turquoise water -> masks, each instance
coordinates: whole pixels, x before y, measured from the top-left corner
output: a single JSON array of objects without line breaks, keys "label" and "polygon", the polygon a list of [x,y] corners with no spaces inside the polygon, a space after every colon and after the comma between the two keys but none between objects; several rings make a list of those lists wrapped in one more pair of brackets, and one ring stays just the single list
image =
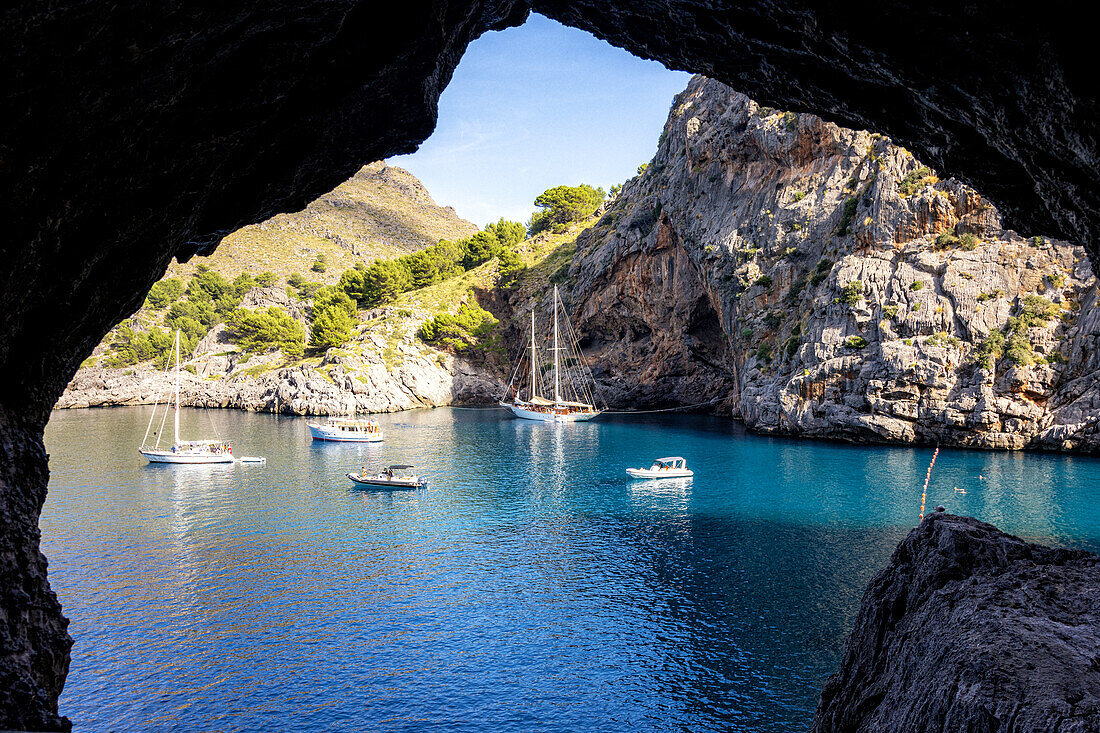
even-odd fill
[{"label": "turquoise water", "polygon": [[[804,731],[823,681],[836,667],[864,586],[916,520],[929,449],[865,447],[749,436],[725,419],[681,415],[618,417],[562,426],[520,421],[500,410],[427,410],[382,417],[387,442],[379,445],[310,444],[306,420],[226,411],[183,411],[184,436],[230,436],[238,455],[266,455],[266,465],[148,467],[137,454],[149,408],[57,411],[46,432],[53,477],[41,523],[51,582],[72,621],[72,666],[60,705],[79,730],[405,730],[504,731],[679,730]],[[1089,458],[943,450],[937,462],[927,502],[996,523],[1007,531],[1051,543],[1100,551],[1100,460]],[[389,462],[417,463],[434,480],[421,492],[369,493],[353,490],[343,473]],[[684,455],[698,475],[690,484],[630,481],[622,469],[665,455]]]}]

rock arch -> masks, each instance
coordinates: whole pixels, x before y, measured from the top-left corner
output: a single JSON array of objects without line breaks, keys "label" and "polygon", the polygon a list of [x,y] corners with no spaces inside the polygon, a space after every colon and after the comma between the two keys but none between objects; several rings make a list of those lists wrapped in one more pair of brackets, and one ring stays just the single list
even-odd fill
[{"label": "rock arch", "polygon": [[[63,728],[56,706],[68,666],[67,624],[46,580],[46,561],[39,551],[38,517],[46,494],[48,470],[42,435],[51,407],[78,366],[113,324],[134,310],[170,261],[213,249],[223,235],[245,224],[300,207],[350,176],[362,163],[413,150],[434,127],[437,99],[468,44],[484,32],[522,23],[530,8],[518,0],[416,0],[389,6],[384,21],[371,3],[302,1],[208,6],[127,2],[22,2],[0,12],[0,222],[0,577],[0,727]],[[1063,35],[1080,22],[1050,15],[1046,6],[991,2],[848,2],[822,9],[807,1],[745,3],[717,0],[532,0],[534,9],[668,66],[708,74],[769,104],[888,133],[945,173],[958,176],[996,200],[1009,223],[1084,243],[1096,261],[1100,203],[1092,178],[1100,166],[1097,104],[1089,67],[1077,58],[1087,46]]]}]

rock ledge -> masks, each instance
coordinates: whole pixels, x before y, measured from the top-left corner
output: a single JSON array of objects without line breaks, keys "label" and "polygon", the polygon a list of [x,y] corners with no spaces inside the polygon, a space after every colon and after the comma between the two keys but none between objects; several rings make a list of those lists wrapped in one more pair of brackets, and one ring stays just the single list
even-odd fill
[{"label": "rock ledge", "polygon": [[871,731],[914,732],[947,731],[1100,731],[1100,557],[1083,551],[1053,549],[1026,542],[972,518],[933,513],[901,542],[887,565],[868,586],[840,668],[825,684],[813,722],[813,733]]}]

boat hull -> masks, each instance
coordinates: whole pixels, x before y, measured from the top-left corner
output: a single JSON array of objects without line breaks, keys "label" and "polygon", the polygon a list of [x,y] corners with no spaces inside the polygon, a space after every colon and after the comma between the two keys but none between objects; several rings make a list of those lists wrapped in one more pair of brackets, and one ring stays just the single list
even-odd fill
[{"label": "boat hull", "polygon": [[648,469],[627,468],[626,470],[627,474],[636,479],[661,479],[684,478],[689,478],[693,477],[693,471],[689,470],[660,470],[656,471]]},{"label": "boat hull", "polygon": [[591,420],[600,414],[598,411],[586,412],[563,413],[563,414],[543,412],[529,410],[514,404],[506,404],[509,410],[518,418],[536,421],[549,422],[574,422]]},{"label": "boat hull", "polygon": [[376,433],[356,432],[343,430],[330,426],[310,423],[308,425],[312,438],[317,441],[334,442],[371,443],[382,442],[384,438],[381,430]]},{"label": "boat hull", "polygon": [[415,481],[396,479],[386,479],[374,477],[365,477],[355,474],[346,474],[347,478],[359,487],[369,488],[377,490],[413,490],[427,487],[428,483],[427,479],[419,479]]},{"label": "boat hull", "polygon": [[178,464],[230,464],[234,462],[232,454],[189,453],[143,449],[139,449],[139,453],[151,463]]}]

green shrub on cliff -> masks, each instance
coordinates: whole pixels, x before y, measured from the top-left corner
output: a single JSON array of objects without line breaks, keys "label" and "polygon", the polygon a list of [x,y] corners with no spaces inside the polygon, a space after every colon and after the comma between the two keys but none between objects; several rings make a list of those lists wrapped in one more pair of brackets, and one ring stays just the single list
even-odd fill
[{"label": "green shrub on cliff", "polygon": [[426,343],[438,346],[450,347],[457,353],[466,353],[479,346],[488,347],[493,345],[492,334],[499,321],[475,303],[466,303],[461,306],[456,314],[442,313],[424,323],[418,331],[417,336]]},{"label": "green shrub on cliff", "polygon": [[852,349],[862,349],[866,347],[868,343],[864,337],[856,335],[848,337],[845,342],[845,347]]},{"label": "green shrub on cliff", "polygon": [[858,203],[857,197],[850,197],[845,202],[841,217],[838,226],[837,233],[841,236],[848,235],[851,224],[855,216]]},{"label": "green shrub on cliff", "polygon": [[[174,344],[174,336],[158,328],[153,328],[146,332],[139,332],[128,326],[123,326],[118,330],[112,343],[113,354],[105,359],[106,365],[112,368],[118,368],[135,364],[155,358],[163,365],[164,359]],[[189,352],[181,347],[184,354]]]},{"label": "green shrub on cliff", "polygon": [[287,356],[300,356],[303,352],[305,333],[301,325],[284,310],[277,307],[271,306],[263,310],[236,309],[227,323],[227,335],[238,343],[246,352],[265,352],[277,349]]},{"label": "green shrub on cliff", "polygon": [[965,251],[973,251],[980,245],[981,241],[978,237],[972,234],[967,233],[959,236],[959,248]]},{"label": "green shrub on cliff", "polygon": [[905,197],[915,193],[928,183],[935,183],[939,180],[928,167],[922,166],[906,175],[900,182],[898,189],[901,196]]},{"label": "green shrub on cliff", "polygon": [[311,327],[310,346],[319,349],[324,349],[341,346],[349,340],[355,327],[358,323],[357,307],[344,291],[334,286],[328,286],[321,289],[315,294],[312,307],[313,319]]},{"label": "green shrub on cliff", "polygon": [[172,303],[178,300],[184,292],[185,288],[181,280],[173,278],[169,278],[156,282],[151,289],[146,299],[146,305],[158,309],[162,309],[167,307]]},{"label": "green shrub on cliff", "polygon": [[857,305],[863,298],[863,283],[859,280],[853,280],[848,283],[841,292],[840,296],[834,299],[834,303],[839,303],[851,306]]},{"label": "green shrub on cliff", "polygon": [[958,245],[960,240],[957,236],[950,232],[943,232],[936,237],[934,244],[934,250],[945,250]]},{"label": "green shrub on cliff", "polygon": [[586,183],[578,186],[559,186],[546,190],[535,199],[534,204],[542,209],[532,216],[528,226],[528,235],[532,236],[547,230],[558,232],[563,231],[569,224],[587,218],[593,214],[606,196],[602,188],[594,188]]},{"label": "green shrub on cliff", "polygon": [[996,361],[1004,355],[1005,343],[1004,334],[1000,331],[992,331],[981,344],[975,355],[978,363],[985,369],[989,370],[993,369]]}]

